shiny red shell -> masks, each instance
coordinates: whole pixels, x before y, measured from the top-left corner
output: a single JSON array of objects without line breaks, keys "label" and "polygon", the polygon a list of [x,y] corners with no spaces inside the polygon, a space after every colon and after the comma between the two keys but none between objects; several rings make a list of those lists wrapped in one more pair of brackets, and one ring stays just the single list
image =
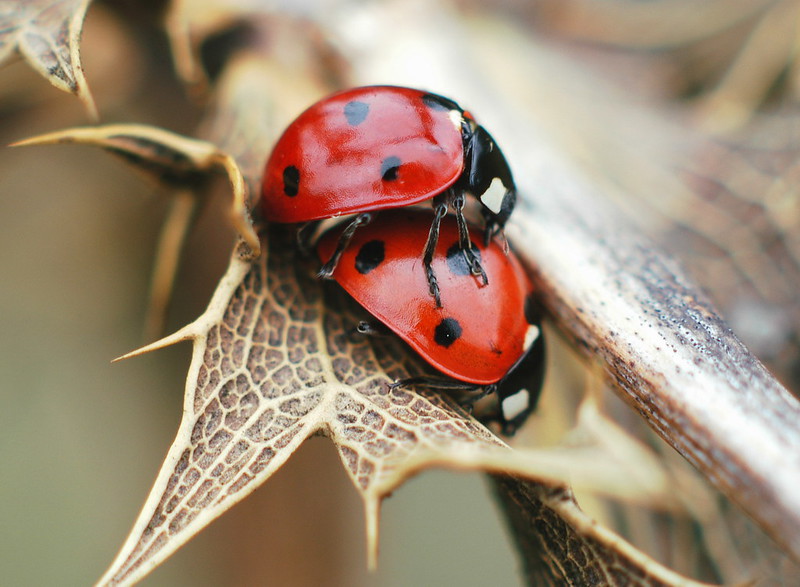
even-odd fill
[{"label": "shiny red shell", "polygon": [[442,97],[413,89],[388,86],[369,86],[342,91],[315,103],[292,122],[277,142],[266,165],[262,186],[262,207],[266,219],[273,222],[295,223],[359,212],[405,206],[432,198],[456,182],[464,170],[464,158],[461,124],[463,113],[456,104]]},{"label": "shiny red shell", "polygon": [[[489,279],[488,285],[471,275],[458,244],[458,232],[456,220],[449,216],[443,219],[439,241],[432,263],[441,292],[442,307],[437,308],[429,290],[421,256],[433,215],[428,211],[408,209],[381,213],[372,223],[358,229],[332,276],[358,303],[400,337],[433,366],[450,377],[473,384],[486,385],[499,382],[527,350],[525,346],[531,326],[526,317],[526,302],[533,288],[518,260],[494,240],[485,248],[481,242],[474,242]],[[316,247],[322,260],[333,254],[342,226],[325,232]]]}]

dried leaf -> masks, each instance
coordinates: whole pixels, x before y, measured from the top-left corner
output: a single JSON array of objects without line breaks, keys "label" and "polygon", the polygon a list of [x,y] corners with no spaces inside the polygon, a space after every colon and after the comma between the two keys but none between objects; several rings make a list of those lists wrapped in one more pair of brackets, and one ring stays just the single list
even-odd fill
[{"label": "dried leaf", "polygon": [[397,376],[418,371],[395,340],[378,341],[349,341],[343,316],[330,309],[336,305],[336,298],[326,300],[311,270],[299,263],[291,243],[294,235],[284,233],[253,266],[235,256],[205,314],[190,326],[140,352],[187,339],[194,340],[194,356],[188,376],[184,420],[147,504],[120,556],[101,583],[132,582],[170,554],[214,518],[251,492],[278,469],[306,437],[322,432],[333,439],[350,476],[365,497],[372,548],[376,539],[377,507],[382,495],[376,487],[409,455],[425,450],[441,450],[458,443],[500,446],[493,436],[469,419],[453,402],[438,394],[421,395],[405,390],[389,390],[387,373]]},{"label": "dried leaf", "polygon": [[[314,278],[314,266],[294,250],[292,232],[273,228],[261,259],[251,264],[235,255],[204,316],[173,335],[128,355],[132,356],[183,340],[193,340],[194,354],[187,381],[183,421],[148,500],[126,544],[100,584],[130,584],[146,574],[209,523],[268,479],[310,435],[329,435],[365,504],[371,565],[376,563],[378,510],[381,500],[417,471],[432,466],[509,472],[563,484],[564,468],[555,461],[537,460],[529,454],[511,452],[444,394],[388,388],[393,380],[418,373],[426,368],[395,338],[352,337],[352,328],[364,315],[335,287],[326,287]],[[669,577],[673,574],[627,545],[625,554],[617,553],[622,540],[582,515],[567,494],[551,503],[551,521],[565,516],[572,535],[589,537],[595,545],[584,553],[595,566],[624,577],[652,573]],[[630,569],[614,571],[620,557],[630,557]],[[582,566],[577,577],[588,571]]]},{"label": "dried leaf", "polygon": [[698,586],[707,584],[690,580],[656,563],[586,516],[577,506],[571,494],[563,488],[551,488],[526,482],[510,477],[500,478],[494,477],[493,483],[514,530],[513,534],[522,554],[527,585],[575,585]]},{"label": "dried leaf", "polygon": [[[298,76],[296,69],[277,64],[258,55],[247,52],[232,58],[217,84],[206,119],[201,125],[200,135],[204,137],[232,156],[238,164],[254,198],[260,197],[260,185],[263,168],[275,139],[292,119],[298,115],[306,106],[335,89],[313,75]],[[260,104],[255,109],[252,104]]]},{"label": "dried leaf", "polygon": [[85,14],[91,0],[18,0],[3,2],[0,6],[0,64],[9,61],[13,52],[17,52],[37,71],[59,89],[74,94],[81,99],[92,119],[98,119],[96,107],[89,91],[80,62],[80,38]]},{"label": "dried leaf", "polygon": [[[177,0],[170,3],[165,19],[165,25],[171,47],[176,70],[182,80],[199,94],[207,89],[208,83],[200,55],[201,45],[209,39],[224,32],[238,28],[239,40],[243,46],[237,53],[259,56],[262,66],[269,62],[282,68],[289,66],[286,73],[296,73],[289,79],[290,84],[304,84],[311,80],[317,81],[341,76],[344,65],[340,56],[324,35],[324,27],[317,27],[309,20],[292,16],[293,9],[280,10],[266,5],[233,4],[217,0]],[[303,43],[295,42],[299,37]],[[303,72],[303,76],[295,74]]]},{"label": "dried leaf", "polygon": [[151,177],[168,186],[186,188],[196,187],[211,172],[222,170],[226,173],[231,184],[233,196],[231,218],[235,227],[250,249],[246,254],[253,257],[259,255],[259,241],[252,226],[247,203],[249,199],[247,185],[234,159],[211,143],[182,136],[163,129],[137,124],[113,124],[104,126],[66,129],[16,142],[11,146],[23,146],[68,143],[87,144],[100,147],[120,156]]},{"label": "dried leaf", "polygon": [[94,127],[66,129],[16,142],[11,146],[23,146],[68,143],[87,144],[99,147],[125,159],[147,176],[173,191],[170,212],[163,226],[156,254],[144,332],[148,340],[161,335],[184,241],[197,211],[198,189],[212,173],[222,170],[226,173],[232,187],[233,199],[231,210],[232,223],[250,248],[242,253],[248,256],[257,256],[260,244],[251,223],[249,208],[249,194],[253,186],[247,183],[233,157],[211,143],[182,136],[159,128],[133,124],[116,124]]}]

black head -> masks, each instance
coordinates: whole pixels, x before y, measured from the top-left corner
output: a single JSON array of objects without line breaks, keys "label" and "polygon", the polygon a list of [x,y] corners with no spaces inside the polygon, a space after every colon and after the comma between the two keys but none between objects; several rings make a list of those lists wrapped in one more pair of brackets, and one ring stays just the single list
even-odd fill
[{"label": "black head", "polygon": [[516,203],[516,187],[508,164],[502,152],[489,133],[482,126],[477,126],[465,142],[465,163],[464,188],[478,198],[483,205],[483,213],[489,226],[495,231],[501,230],[512,213]]}]

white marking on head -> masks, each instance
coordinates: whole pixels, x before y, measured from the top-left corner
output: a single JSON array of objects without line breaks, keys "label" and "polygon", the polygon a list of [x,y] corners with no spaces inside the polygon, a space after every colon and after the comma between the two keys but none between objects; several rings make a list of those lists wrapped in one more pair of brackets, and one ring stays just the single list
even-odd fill
[{"label": "white marking on head", "polygon": [[526,411],[530,406],[530,394],[527,389],[523,388],[514,394],[504,399],[501,404],[501,408],[503,417],[508,422],[512,421]]},{"label": "white marking on head", "polygon": [[528,329],[527,329],[523,343],[523,351],[527,352],[531,347],[533,343],[537,340],[540,335],[540,328],[535,325],[529,325]]},{"label": "white marking on head", "polygon": [[448,112],[448,116],[458,132],[460,133],[462,127],[463,117],[461,111],[457,110],[451,110]]},{"label": "white marking on head", "polygon": [[501,212],[504,199],[507,191],[501,180],[498,178],[494,178],[488,188],[480,197],[480,201],[490,210],[497,215]]}]

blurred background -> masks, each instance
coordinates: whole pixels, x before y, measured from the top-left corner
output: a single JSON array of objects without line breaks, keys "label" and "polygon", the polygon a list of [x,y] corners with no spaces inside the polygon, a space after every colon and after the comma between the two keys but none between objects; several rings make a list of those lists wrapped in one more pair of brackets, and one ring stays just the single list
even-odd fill
[{"label": "blurred background", "polygon": [[[649,236],[685,262],[738,333],[790,389],[798,389],[799,206],[796,194],[796,30],[800,8],[798,2],[655,2],[503,1],[486,6],[465,0],[460,2],[428,2],[425,9],[471,32],[475,44],[503,49],[501,55],[468,66],[500,69],[523,64],[548,81],[536,105],[545,127],[591,178],[619,193],[648,193],[650,198],[617,201],[621,210]],[[190,344],[181,345],[112,366],[110,360],[145,343],[144,324],[153,254],[170,198],[123,164],[88,146],[44,146],[0,149],[0,402],[0,583],[8,585],[87,585],[99,577],[120,547],[146,497],[179,423]],[[326,439],[311,439],[277,475],[144,580],[142,585],[521,585],[516,554],[482,476],[435,471],[415,477],[383,504],[379,571],[367,573],[362,505]],[[193,136],[208,113],[207,106],[178,79],[162,24],[167,2],[108,1],[91,5],[83,34],[82,61],[103,122],[141,122]],[[204,206],[186,244],[165,331],[171,332],[200,315],[225,268],[234,235],[225,219],[228,201],[224,186]],[[55,89],[20,61],[0,72],[0,141],[4,144],[41,133],[91,123],[79,101]],[[574,422],[574,408],[586,384],[586,370],[557,342],[541,412],[518,442],[557,443]],[[378,11],[420,10],[419,3],[305,1],[290,8],[279,3],[231,2],[228,9],[302,20],[315,44],[344,13],[355,37]],[[710,581],[725,578],[719,564],[677,554],[679,538],[638,534],[682,571]],[[357,55],[343,53],[330,62],[317,88],[345,78]],[[214,17],[214,42],[239,21],[217,15],[214,2],[183,3]],[[635,429],[637,419],[611,395],[607,409]],[[202,44],[208,69],[226,42]],[[664,191],[635,189],[664,177]],[[692,158],[681,157],[680,145],[692,144]],[[695,526],[686,521],[681,530],[687,537]],[[399,26],[413,26],[413,20],[398,18]],[[645,431],[636,433],[657,445]]]}]

